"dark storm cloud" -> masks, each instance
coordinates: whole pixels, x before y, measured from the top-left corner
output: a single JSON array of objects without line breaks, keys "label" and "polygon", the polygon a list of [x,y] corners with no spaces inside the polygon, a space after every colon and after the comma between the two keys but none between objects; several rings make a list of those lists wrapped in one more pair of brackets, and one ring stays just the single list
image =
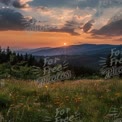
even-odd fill
[{"label": "dark storm cloud", "polygon": [[114,36],[118,35],[119,36],[120,35],[121,37],[122,33],[122,10],[121,8],[118,12],[109,19],[108,24],[107,24],[100,29],[98,30],[93,30],[92,32],[96,35],[109,35],[110,37],[110,35]]},{"label": "dark storm cloud", "polygon": [[15,10],[7,9],[0,9],[0,30],[23,30],[24,28],[24,26],[23,21],[27,21],[25,20],[24,19],[24,18],[22,14],[18,12],[13,11]]},{"label": "dark storm cloud", "polygon": [[114,36],[118,36],[116,35],[121,36],[122,34],[122,20],[118,20],[118,21],[110,23],[102,27],[102,28],[98,30],[94,30],[92,31],[94,35],[103,35]]},{"label": "dark storm cloud", "polygon": [[81,23],[77,23],[76,21],[70,20],[72,21],[66,21],[66,23],[62,28],[58,29],[52,29],[49,31],[54,32],[61,32],[68,33],[72,35],[81,35],[79,33],[75,32],[75,29],[79,29],[83,28],[80,26],[84,25]]},{"label": "dark storm cloud", "polygon": [[27,1],[23,0],[24,1],[18,0],[0,0],[0,2],[4,4],[9,6],[10,5],[11,5],[16,8],[27,8],[29,6],[28,3],[29,2],[31,1]]},{"label": "dark storm cloud", "polygon": [[[31,19],[26,19],[22,14],[11,9],[0,9],[0,30],[26,30],[26,27],[32,26],[33,25],[31,24],[36,25],[37,21],[37,20],[33,18]],[[77,24],[79,23],[77,23],[72,21],[67,21],[65,25],[60,29],[59,29],[56,27],[51,27],[49,24],[49,28],[45,31],[50,32],[64,32],[69,33],[73,35],[78,35],[78,33],[74,32],[75,28],[77,28],[81,26]],[[34,20],[34,23],[30,22],[33,20]],[[40,32],[42,31],[41,29]]]},{"label": "dark storm cloud", "polygon": [[19,8],[26,8],[27,6],[26,2],[25,4],[22,4],[18,1],[14,1],[13,4],[14,7]]},{"label": "dark storm cloud", "polygon": [[83,30],[85,33],[89,31],[92,27],[94,22],[94,20],[92,20],[88,21],[83,27]]}]

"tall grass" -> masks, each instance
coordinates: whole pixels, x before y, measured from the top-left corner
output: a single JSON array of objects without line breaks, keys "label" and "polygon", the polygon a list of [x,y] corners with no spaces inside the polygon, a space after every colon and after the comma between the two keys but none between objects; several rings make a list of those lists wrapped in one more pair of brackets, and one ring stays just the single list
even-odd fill
[{"label": "tall grass", "polygon": [[3,81],[5,82],[4,86],[0,86],[0,115],[1,121],[6,122],[45,122],[46,118],[47,117],[51,117],[50,122],[55,122],[55,114],[56,108],[71,108],[71,116],[74,112],[79,111],[82,122],[112,122],[111,118],[106,116],[112,106],[118,108],[122,107],[122,80],[117,79],[109,80],[86,80],[88,79],[73,81],[58,82],[51,84],[47,84],[41,87],[38,87],[38,84],[33,81],[25,81],[12,79],[11,80],[7,80]]}]

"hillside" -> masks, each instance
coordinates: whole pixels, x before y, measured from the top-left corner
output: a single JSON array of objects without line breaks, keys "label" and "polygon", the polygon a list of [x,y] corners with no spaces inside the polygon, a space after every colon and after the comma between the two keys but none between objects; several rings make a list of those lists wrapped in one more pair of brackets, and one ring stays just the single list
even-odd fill
[{"label": "hillside", "polygon": [[26,54],[31,54],[36,57],[39,58],[37,57],[44,56],[58,56],[64,58],[66,58],[71,65],[74,66],[79,67],[79,63],[81,67],[82,66],[89,67],[95,69],[99,69],[99,63],[100,57],[106,57],[111,53],[111,49],[115,48],[119,50],[121,50],[122,49],[122,45],[109,45],[103,44],[99,45],[95,44],[84,44],[80,45],[73,45],[64,47],[52,48],[43,48],[33,49],[23,50],[17,51],[22,54],[28,53]]}]

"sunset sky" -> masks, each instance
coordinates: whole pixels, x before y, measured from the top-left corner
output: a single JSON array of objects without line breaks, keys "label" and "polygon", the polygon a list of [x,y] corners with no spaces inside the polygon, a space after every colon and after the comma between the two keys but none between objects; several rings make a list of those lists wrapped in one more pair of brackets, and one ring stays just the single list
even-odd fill
[{"label": "sunset sky", "polygon": [[49,47],[55,47],[62,46],[65,42],[67,45],[80,44],[88,43],[91,44],[122,44],[122,8],[121,10],[122,0],[0,0],[0,45],[3,47],[9,46],[15,48],[26,48]]}]

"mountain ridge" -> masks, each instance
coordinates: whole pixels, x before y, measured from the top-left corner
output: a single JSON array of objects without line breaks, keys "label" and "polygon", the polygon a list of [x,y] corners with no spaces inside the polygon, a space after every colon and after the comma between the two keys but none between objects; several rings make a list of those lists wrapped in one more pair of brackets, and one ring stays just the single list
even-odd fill
[{"label": "mountain ridge", "polygon": [[38,48],[26,50],[21,50],[17,52],[24,54],[25,54],[25,53],[34,55],[35,56],[49,56],[64,55],[86,55],[84,54],[88,55],[88,53],[91,54],[97,53],[95,54],[99,53],[98,52],[102,54],[102,52],[107,52],[111,50],[113,48],[119,48],[119,50],[122,46],[121,44],[119,45],[102,44],[81,44],[79,45],[75,45],[65,46],[52,48],[48,47],[44,48]]}]

